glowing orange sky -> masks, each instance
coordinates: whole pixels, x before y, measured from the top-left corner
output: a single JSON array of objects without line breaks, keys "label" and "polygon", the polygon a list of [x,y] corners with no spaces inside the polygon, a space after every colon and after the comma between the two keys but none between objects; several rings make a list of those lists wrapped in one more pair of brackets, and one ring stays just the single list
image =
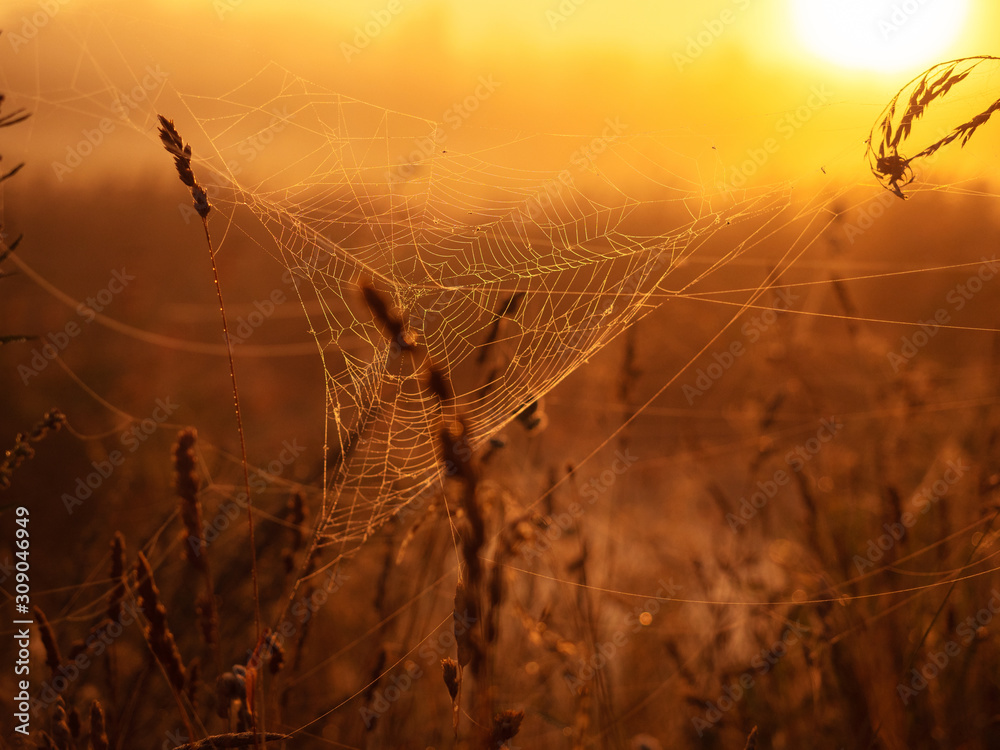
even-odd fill
[{"label": "glowing orange sky", "polygon": [[[863,172],[863,142],[876,116],[895,91],[922,68],[886,75],[843,70],[810,55],[793,32],[788,2],[733,0],[694,3],[645,0],[611,4],[594,0],[514,1],[489,6],[461,1],[376,0],[343,4],[301,0],[286,3],[231,0],[116,2],[85,0],[57,3],[58,11],[39,24],[40,3],[6,3],[0,16],[3,89],[37,112],[26,149],[59,148],[111,107],[108,89],[125,89],[159,66],[169,77],[155,104],[184,118],[174,94],[213,96],[244,83],[269,61],[322,87],[405,113],[439,121],[487,76],[501,85],[478,109],[467,133],[507,143],[522,133],[600,133],[608,117],[627,123],[630,132],[676,132],[682,156],[691,154],[683,139],[698,138],[714,147],[712,156],[723,171],[775,137],[783,143],[769,161],[764,176],[800,176],[825,170],[857,180]],[[973,2],[971,23],[948,56],[996,53],[1000,41],[986,34],[1000,19],[990,3]],[[691,42],[707,29],[720,29],[707,46]],[[90,168],[119,159],[108,149]],[[143,144],[122,139],[123,149]]]}]

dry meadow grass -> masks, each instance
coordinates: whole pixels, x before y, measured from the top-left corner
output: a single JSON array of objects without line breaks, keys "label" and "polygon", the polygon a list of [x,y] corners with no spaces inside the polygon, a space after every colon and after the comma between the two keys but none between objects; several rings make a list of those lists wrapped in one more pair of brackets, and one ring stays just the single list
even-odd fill
[{"label": "dry meadow grass", "polygon": [[[993,618],[1000,610],[994,566],[1000,491],[1000,340],[992,330],[943,332],[896,367],[885,351],[900,351],[900,332],[856,313],[883,305],[898,319],[913,321],[927,315],[904,283],[844,284],[831,273],[819,287],[790,287],[818,317],[779,311],[755,332],[754,345],[692,404],[678,386],[648,409],[640,408],[668,374],[682,368],[727,312],[680,301],[645,318],[542,401],[529,404],[486,451],[468,455],[462,412],[438,436],[445,483],[425,505],[397,513],[346,562],[314,543],[322,453],[316,440],[278,475],[254,463],[275,435],[292,437],[324,392],[305,376],[213,358],[214,373],[163,352],[155,362],[121,361],[112,343],[76,360],[75,372],[112,402],[126,401],[144,378],[162,377],[185,406],[76,509],[59,501],[76,479],[106,461],[121,429],[92,429],[108,411],[69,382],[41,394],[23,386],[15,369],[32,347],[27,310],[3,303],[3,388],[9,394],[0,433],[11,446],[3,465],[2,552],[13,560],[14,506],[32,509],[34,615],[32,736],[17,738],[7,710],[0,723],[11,746],[58,748],[537,748],[990,748],[1000,746],[1000,661]],[[874,168],[901,195],[910,165],[898,152],[921,109],[952,86],[955,66],[919,83],[897,131],[888,112]],[[455,402],[447,374],[426,359],[379,290],[362,279],[356,292],[402,357],[423,368],[423,386],[441,405]],[[905,225],[915,214],[902,207],[866,238],[866,250],[889,238],[880,261],[905,253],[932,266],[941,236]],[[188,231],[160,285],[165,292],[200,282],[223,306],[219,270],[196,265],[198,238]],[[943,233],[969,231],[987,258],[998,227],[969,204],[936,200]],[[163,140],[208,232],[210,209],[179,133],[163,119]],[[969,300],[971,326],[995,328],[996,284]],[[936,306],[977,266],[934,277],[918,295]],[[7,183],[7,215],[30,208],[32,185]],[[585,466],[567,465],[587,436],[612,436]],[[238,373],[245,419],[234,425],[232,403]],[[177,201],[154,191],[128,208]],[[708,355],[692,363],[688,385],[714,361]],[[15,694],[8,669],[0,677],[4,697]],[[51,385],[66,375],[53,365],[44,376]],[[989,115],[955,136],[966,139]],[[0,277],[6,291],[25,280]]]}]

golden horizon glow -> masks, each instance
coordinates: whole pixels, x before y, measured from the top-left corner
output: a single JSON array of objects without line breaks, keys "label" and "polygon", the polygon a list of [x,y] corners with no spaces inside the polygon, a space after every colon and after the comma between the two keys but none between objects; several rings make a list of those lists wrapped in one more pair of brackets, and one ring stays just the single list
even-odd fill
[{"label": "golden horizon glow", "polygon": [[937,62],[962,31],[968,16],[969,0],[839,0],[792,0],[793,19],[798,37],[809,50],[822,59],[848,69],[888,72],[929,65]]}]

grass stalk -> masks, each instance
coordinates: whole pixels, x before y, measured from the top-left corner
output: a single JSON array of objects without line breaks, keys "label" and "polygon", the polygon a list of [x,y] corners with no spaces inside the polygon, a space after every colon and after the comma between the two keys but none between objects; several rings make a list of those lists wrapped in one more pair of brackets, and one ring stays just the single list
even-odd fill
[{"label": "grass stalk", "polygon": [[[233,351],[233,347],[213,245],[207,219],[211,208],[205,191],[195,178],[191,166],[191,147],[183,142],[172,121],[160,115],[160,138],[165,148],[175,159],[175,165],[182,183],[190,188],[195,208],[201,219],[210,257],[215,288],[219,304],[223,331],[226,344],[240,447],[247,507],[252,584],[254,605],[255,643],[261,644],[262,632],[253,512],[253,500],[250,487],[247,451]],[[260,731],[264,732],[264,701],[260,701]],[[255,735],[257,731],[257,719],[255,711],[252,715]]]}]

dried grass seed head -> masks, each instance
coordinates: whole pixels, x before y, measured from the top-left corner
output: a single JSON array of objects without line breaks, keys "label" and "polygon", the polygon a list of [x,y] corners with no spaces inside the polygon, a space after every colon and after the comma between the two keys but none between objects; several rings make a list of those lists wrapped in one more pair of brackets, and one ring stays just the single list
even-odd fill
[{"label": "dried grass seed head", "polygon": [[211,209],[206,192],[196,180],[191,165],[192,151],[190,145],[184,144],[172,121],[158,114],[160,139],[166,149],[174,158],[177,171],[182,183],[190,188],[195,210],[204,221],[207,217]]}]

